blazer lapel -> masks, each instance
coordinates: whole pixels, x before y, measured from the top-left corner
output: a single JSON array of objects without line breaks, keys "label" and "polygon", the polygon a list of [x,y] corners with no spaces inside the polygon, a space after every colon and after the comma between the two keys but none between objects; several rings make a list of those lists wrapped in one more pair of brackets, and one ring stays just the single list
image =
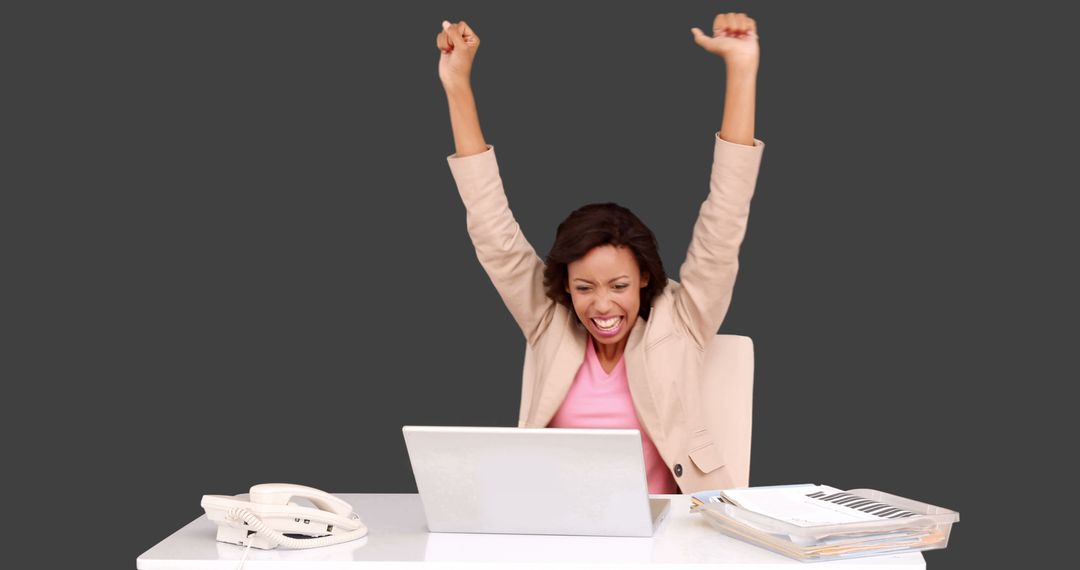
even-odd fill
[{"label": "blazer lapel", "polygon": [[630,333],[624,354],[629,387],[635,410],[642,426],[659,450],[667,449],[664,443],[665,435],[662,428],[654,397],[647,379],[647,372],[644,348],[646,323],[642,319],[638,319]]},{"label": "blazer lapel", "polygon": [[570,318],[566,331],[563,335],[549,369],[541,382],[541,391],[536,411],[533,427],[546,427],[561,406],[585,357],[587,334],[584,330],[576,325],[574,320]]}]

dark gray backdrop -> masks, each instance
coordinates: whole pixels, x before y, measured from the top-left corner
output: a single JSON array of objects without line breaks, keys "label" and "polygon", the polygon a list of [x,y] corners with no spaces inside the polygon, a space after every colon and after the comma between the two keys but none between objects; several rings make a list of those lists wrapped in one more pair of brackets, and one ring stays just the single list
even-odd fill
[{"label": "dark gray backdrop", "polygon": [[1042,141],[1046,110],[1061,96],[1037,68],[1061,49],[1050,16],[981,12],[934,3],[535,3],[208,3],[98,5],[48,13],[24,39],[10,88],[20,95],[18,145],[10,156],[36,213],[10,249],[24,315],[9,347],[23,365],[4,419],[19,477],[55,494],[53,508],[97,517],[61,551],[74,557],[88,551],[128,568],[139,554],[199,514],[202,493],[238,494],[257,482],[298,482],[337,492],[414,492],[400,430],[402,424],[515,425],[523,341],[475,259],[445,158],[453,149],[433,43],[441,20],[466,18],[483,39],[473,78],[486,139],[496,146],[512,206],[536,249],[546,254],[558,222],[572,209],[590,201],[615,200],[634,209],[657,233],[668,270],[676,278],[699,205],[705,195],[713,141],[722,113],[724,65],[691,42],[690,26],[708,28],[716,11],[747,11],[759,21],[762,44],[757,133],[767,144],[733,305],[721,331],[753,336],[757,351],[752,484],[811,482],[885,490],[963,512],[948,550],[926,556],[932,567],[1005,557],[992,537],[1003,530],[999,485],[1015,485],[1036,454],[1019,431],[1030,421],[1052,430],[1050,413],[1037,420],[1023,403],[1052,372],[1045,357],[1066,341],[1050,333],[1054,273],[1067,264],[1061,213],[1037,193],[1066,186],[1046,166],[1065,154]]}]

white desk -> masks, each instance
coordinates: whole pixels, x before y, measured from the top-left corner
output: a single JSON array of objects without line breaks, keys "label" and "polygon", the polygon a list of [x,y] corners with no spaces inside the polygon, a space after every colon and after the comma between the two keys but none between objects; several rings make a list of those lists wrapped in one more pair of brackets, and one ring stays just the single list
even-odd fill
[{"label": "white desk", "polygon": [[[368,536],[357,541],[312,550],[250,550],[244,569],[363,569],[380,567],[457,569],[462,568],[594,568],[601,562],[608,568],[686,568],[705,565],[764,570],[781,567],[820,570],[831,568],[887,570],[926,568],[921,553],[805,564],[730,538],[715,531],[699,514],[689,514],[690,496],[673,494],[670,513],[653,538],[500,535],[428,533],[420,498],[415,494],[342,494],[369,528]],[[216,526],[203,515],[142,554],[137,560],[138,570],[235,569],[244,547],[215,542]]]}]

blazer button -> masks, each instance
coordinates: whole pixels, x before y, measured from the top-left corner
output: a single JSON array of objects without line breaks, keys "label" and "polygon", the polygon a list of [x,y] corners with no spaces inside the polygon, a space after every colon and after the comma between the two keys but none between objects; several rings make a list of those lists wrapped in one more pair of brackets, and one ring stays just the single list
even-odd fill
[{"label": "blazer button", "polygon": [[681,477],[683,470],[681,464],[675,464],[674,469],[674,473],[676,477]]}]

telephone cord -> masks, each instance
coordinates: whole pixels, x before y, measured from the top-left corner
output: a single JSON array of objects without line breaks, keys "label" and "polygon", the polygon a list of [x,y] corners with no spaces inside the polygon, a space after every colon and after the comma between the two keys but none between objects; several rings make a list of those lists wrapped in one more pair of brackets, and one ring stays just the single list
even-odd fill
[{"label": "telephone cord", "polygon": [[292,549],[303,549],[320,547],[338,544],[360,538],[366,535],[367,529],[363,527],[359,529],[340,534],[323,536],[318,538],[298,539],[289,537],[269,527],[252,511],[242,508],[233,508],[228,511],[227,517],[234,520],[242,520],[257,534],[265,538],[275,545],[279,545]]},{"label": "telephone cord", "polygon": [[244,550],[243,554],[235,570],[243,570],[244,564],[254,541],[248,541],[248,543]]}]

